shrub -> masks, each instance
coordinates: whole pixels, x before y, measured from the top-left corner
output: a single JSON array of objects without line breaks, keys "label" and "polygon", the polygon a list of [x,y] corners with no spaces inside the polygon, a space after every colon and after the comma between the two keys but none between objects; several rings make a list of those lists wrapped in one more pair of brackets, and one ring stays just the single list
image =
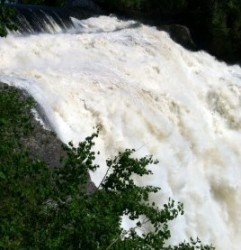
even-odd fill
[{"label": "shrub", "polygon": [[[22,96],[18,91],[13,90],[1,91],[0,100],[0,109],[1,113],[0,126],[1,137],[0,156],[0,196],[1,200],[0,207],[0,249],[7,249],[94,249],[145,249],[188,250],[199,249],[208,250],[215,249],[211,246],[203,246],[199,240],[181,243],[177,246],[167,246],[166,241],[171,237],[168,222],[175,219],[179,214],[183,214],[183,205],[170,199],[161,209],[154,203],[149,203],[149,195],[160,190],[151,186],[140,187],[135,184],[132,178],[133,174],[141,176],[152,174],[146,167],[150,164],[157,164],[150,155],[139,159],[133,157],[134,150],[126,150],[115,157],[106,161],[108,170],[99,187],[92,192],[86,192],[86,186],[89,181],[88,171],[95,171],[99,166],[94,163],[96,155],[92,148],[94,144],[94,139],[98,137],[99,131],[88,137],[76,147],[71,142],[68,146],[63,145],[66,151],[66,156],[62,161],[62,168],[49,168],[45,163],[35,159],[31,159],[26,152],[22,152],[19,138],[25,134],[31,133],[30,110],[34,102],[30,99]],[[123,214],[135,221],[135,226],[126,231],[120,226]],[[153,227],[152,231],[138,235],[137,230],[147,223]]]}]

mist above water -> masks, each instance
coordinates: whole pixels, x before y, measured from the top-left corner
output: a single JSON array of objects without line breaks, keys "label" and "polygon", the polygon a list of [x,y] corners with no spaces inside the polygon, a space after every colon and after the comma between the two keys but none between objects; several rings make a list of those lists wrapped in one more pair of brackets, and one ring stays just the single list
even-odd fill
[{"label": "mist above water", "polygon": [[77,143],[93,132],[96,126],[101,127],[101,134],[95,144],[102,154],[99,160],[102,168],[91,176],[98,186],[106,170],[104,163],[105,158],[114,156],[117,152],[126,148],[135,148],[137,157],[151,154],[160,161],[158,166],[152,166],[154,175],[136,181],[141,184],[151,184],[162,188],[161,193],[154,197],[156,203],[163,204],[170,197],[184,203],[185,214],[171,223],[172,235],[171,243],[177,243],[191,237],[199,236],[203,242],[215,245],[218,250],[239,250],[241,243],[241,86],[241,69],[237,66],[231,67],[219,62],[205,52],[190,52],[173,42],[166,33],[131,21],[123,21],[113,17],[102,16],[83,20],[72,19],[74,26],[67,33],[40,34],[24,36],[11,34],[6,38],[0,39],[0,81],[25,89],[29,92],[42,107],[52,128],[63,142],[73,141]]}]

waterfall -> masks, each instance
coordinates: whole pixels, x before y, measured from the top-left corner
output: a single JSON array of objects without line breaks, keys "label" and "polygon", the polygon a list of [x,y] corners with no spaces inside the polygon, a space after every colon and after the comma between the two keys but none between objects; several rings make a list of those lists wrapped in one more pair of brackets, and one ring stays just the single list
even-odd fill
[{"label": "waterfall", "polygon": [[[6,38],[0,38],[0,81],[27,90],[42,107],[52,128],[63,142],[77,143],[93,132],[96,125],[101,128],[100,136],[96,142],[96,149],[102,153],[98,160],[101,167],[96,173],[90,173],[97,186],[106,172],[105,159],[126,148],[137,148],[135,156],[140,157],[151,153],[159,162],[158,166],[150,166],[154,175],[134,180],[141,185],[146,184],[162,187],[161,192],[151,198],[161,205],[170,197],[184,203],[185,213],[170,224],[172,234],[171,243],[177,243],[185,239],[198,236],[205,243],[212,243],[219,250],[239,250],[241,243],[241,85],[241,68],[237,65],[229,66],[204,52],[190,52],[172,41],[168,34],[153,27],[143,25],[134,21],[124,21],[112,16],[99,16],[81,20],[76,17],[70,19],[73,25],[57,32],[25,35],[19,34],[11,34]],[[123,222],[123,227],[127,226],[128,222]]]},{"label": "waterfall", "polygon": [[10,5],[15,7],[16,14],[13,18],[13,20],[17,25],[18,29],[17,33],[24,34],[30,34],[42,32],[51,33],[67,32],[75,26],[70,18],[85,19],[94,15],[96,16],[104,13],[97,5],[90,1],[83,1],[79,1],[77,7],[75,2],[69,3],[70,5],[63,8],[29,5],[18,4]]}]

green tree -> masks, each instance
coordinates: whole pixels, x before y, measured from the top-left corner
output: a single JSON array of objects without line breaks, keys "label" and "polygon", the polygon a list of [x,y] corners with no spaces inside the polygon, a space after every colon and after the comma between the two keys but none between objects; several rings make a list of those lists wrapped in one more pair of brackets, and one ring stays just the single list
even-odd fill
[{"label": "green tree", "polygon": [[14,19],[12,19],[15,14],[15,12],[14,8],[10,7],[11,6],[6,6],[6,1],[4,0],[0,0],[0,37],[2,36],[6,36],[7,34],[7,30],[16,30],[17,28],[16,24],[12,21]]},{"label": "green tree", "polygon": [[[126,150],[115,157],[106,161],[108,170],[100,185],[90,192],[86,188],[89,182],[89,171],[95,171],[99,166],[95,164],[96,154],[93,150],[94,140],[98,137],[99,131],[88,137],[76,147],[71,143],[63,146],[66,151],[66,156],[62,159],[60,168],[51,168],[39,160],[30,158],[28,154],[22,150],[21,137],[32,132],[31,121],[32,117],[30,111],[34,104],[32,100],[22,96],[17,90],[7,90],[0,93],[0,135],[1,139],[0,150],[0,245],[0,249],[44,249],[48,250],[59,249],[84,249],[94,250],[98,249],[133,250],[147,249],[180,250],[193,250],[197,249],[208,250],[215,249],[211,246],[202,245],[200,240],[180,243],[176,246],[169,246],[165,244],[171,236],[168,226],[168,222],[175,219],[179,214],[183,214],[183,205],[170,199],[161,209],[157,204],[149,202],[149,195],[159,191],[159,187],[147,186],[141,187],[136,185],[132,178],[133,174],[141,176],[153,174],[146,167],[150,164],[158,164],[151,156],[146,156],[139,159],[132,156],[135,150]],[[121,220],[123,214],[135,221],[135,226],[127,231],[121,228]],[[148,223],[154,229],[147,233],[138,234],[136,230]]]}]

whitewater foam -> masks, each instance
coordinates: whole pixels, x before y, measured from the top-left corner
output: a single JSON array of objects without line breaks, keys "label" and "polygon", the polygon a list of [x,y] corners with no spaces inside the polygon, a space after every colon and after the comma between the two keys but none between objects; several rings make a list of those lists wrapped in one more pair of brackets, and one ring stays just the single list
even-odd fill
[{"label": "whitewater foam", "polygon": [[91,177],[97,185],[101,181],[106,170],[103,160],[126,148],[137,148],[136,156],[141,156],[152,153],[159,161],[158,167],[153,168],[154,175],[138,182],[162,187],[162,192],[153,198],[161,204],[167,200],[169,196],[184,203],[185,215],[180,217],[171,224],[173,235],[171,242],[176,243],[186,238],[199,236],[203,242],[214,244],[218,250],[239,249],[241,244],[241,146],[241,70],[239,66],[229,66],[216,60],[205,52],[190,52],[173,42],[166,33],[131,21],[121,21],[114,17],[102,16],[81,21],[72,19],[75,24],[75,32],[71,31],[66,33],[21,36],[13,35],[0,39],[0,81],[25,89],[33,96],[43,109],[50,123],[62,141],[67,142],[71,140],[76,144],[92,133],[97,125],[101,127],[100,137],[97,141],[97,148],[103,153],[99,161],[103,167]]}]

